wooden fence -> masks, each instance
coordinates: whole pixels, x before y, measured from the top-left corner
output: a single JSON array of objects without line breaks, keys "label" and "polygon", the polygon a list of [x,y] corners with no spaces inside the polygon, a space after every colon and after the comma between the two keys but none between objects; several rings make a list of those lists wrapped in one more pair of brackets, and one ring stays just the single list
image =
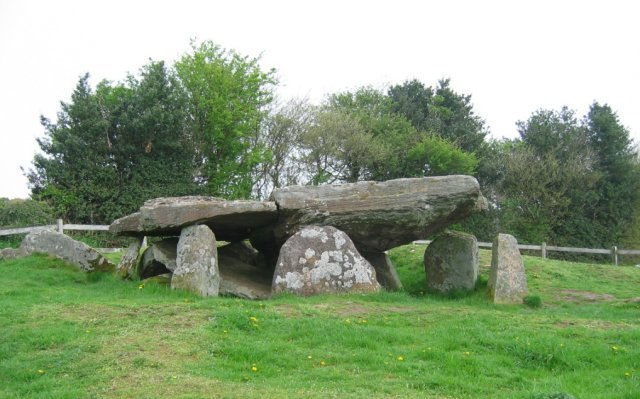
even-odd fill
[{"label": "wooden fence", "polygon": [[[522,250],[527,250],[540,251],[541,257],[546,258],[548,252],[553,251],[562,252],[592,254],[599,254],[610,255],[614,265],[619,265],[619,255],[631,255],[640,256],[640,250],[624,250],[614,246],[610,249],[596,249],[568,247],[550,246],[543,242],[541,245],[518,244],[518,248]],[[38,229],[48,229],[57,231],[63,234],[65,230],[84,231],[109,231],[109,225],[92,225],[70,224],[64,224],[62,219],[58,219],[56,225],[49,225],[7,229],[0,230],[0,237],[4,236],[20,234],[27,234],[32,231]],[[106,252],[117,252],[123,250],[119,248],[103,248],[99,251]],[[492,248],[492,243],[482,242],[478,242],[478,247],[485,248]],[[427,245],[432,241],[428,240],[418,240],[413,243]]]},{"label": "wooden fence", "polygon": [[[72,224],[64,224],[63,219],[58,219],[56,225],[47,225],[27,227],[7,229],[0,230],[0,237],[3,236],[23,234],[27,234],[35,230],[46,229],[56,231],[62,233],[65,231],[109,231],[109,225],[94,225]],[[105,253],[110,253],[123,251],[121,248],[97,248],[98,251]]]},{"label": "wooden fence", "polygon": [[[521,250],[527,250],[540,251],[541,257],[547,259],[547,253],[551,251],[561,252],[611,255],[612,263],[617,266],[619,263],[619,255],[633,255],[637,256],[640,255],[640,250],[624,250],[620,249],[616,246],[614,246],[610,249],[596,249],[584,248],[568,247],[550,246],[543,242],[541,245],[518,244],[518,248]],[[485,248],[492,248],[492,243],[482,242],[478,242],[478,247]],[[414,244],[420,244],[427,245],[432,241],[428,240],[420,240],[418,241],[414,241]]]}]

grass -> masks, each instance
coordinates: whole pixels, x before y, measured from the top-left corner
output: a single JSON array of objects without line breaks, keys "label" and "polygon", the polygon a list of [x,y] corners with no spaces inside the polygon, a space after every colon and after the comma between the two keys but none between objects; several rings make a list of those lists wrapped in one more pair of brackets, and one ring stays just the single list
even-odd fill
[{"label": "grass", "polygon": [[424,294],[423,246],[408,245],[390,253],[405,286],[405,292],[299,298],[287,294],[261,303],[232,298],[200,298],[148,283],[118,281],[109,274],[89,275],[78,272],[61,261],[42,256],[0,262],[0,398],[262,398],[266,397],[315,398],[591,398],[637,398],[640,391],[640,269],[524,258],[531,294],[540,298],[541,307],[495,306],[487,301],[484,293],[491,254],[481,251],[481,281],[476,292],[451,298]]}]

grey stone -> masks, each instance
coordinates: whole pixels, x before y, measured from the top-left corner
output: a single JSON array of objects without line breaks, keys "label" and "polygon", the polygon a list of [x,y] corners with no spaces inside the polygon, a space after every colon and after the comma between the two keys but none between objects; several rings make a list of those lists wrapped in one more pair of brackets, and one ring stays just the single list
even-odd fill
[{"label": "grey stone", "polygon": [[174,289],[180,289],[190,291],[202,296],[218,296],[220,283],[220,277],[217,259],[216,237],[209,227],[205,225],[196,225],[183,228],[177,247],[177,267],[174,271],[170,286]]},{"label": "grey stone", "polygon": [[22,248],[5,248],[0,250],[0,260],[7,259],[7,260],[20,258],[26,256],[28,256],[28,253]]},{"label": "grey stone", "polygon": [[272,272],[241,261],[233,257],[223,255],[219,251],[218,256],[220,276],[220,285],[219,294],[238,297],[255,300],[270,298],[271,291]]},{"label": "grey stone", "polygon": [[389,256],[386,252],[372,252],[360,251],[360,253],[374,268],[376,272],[376,277],[381,286],[390,291],[397,291],[402,289],[402,284],[395,268]]},{"label": "grey stone", "polygon": [[486,203],[476,179],[470,176],[443,176],[392,180],[384,182],[364,182],[336,185],[312,186],[292,186],[274,190],[271,197],[278,207],[279,217],[276,225],[254,231],[251,238],[252,245],[265,254],[280,246],[304,225],[333,226],[347,233],[360,251],[380,252],[424,238],[444,230],[448,226],[474,213],[486,208]]},{"label": "grey stone", "polygon": [[523,299],[528,293],[527,281],[523,262],[516,239],[512,236],[507,234],[499,234],[495,239],[493,243],[491,269],[488,284],[489,295],[495,304],[519,304],[523,303]]},{"label": "grey stone", "polygon": [[218,247],[218,253],[219,257],[232,258],[243,263],[259,268],[267,268],[267,264],[264,256],[250,245],[244,241],[239,241],[235,242],[232,242],[224,246]]},{"label": "grey stone", "polygon": [[130,279],[134,277],[140,256],[140,252],[142,244],[143,238],[138,238],[132,243],[131,243],[122,257],[116,269],[116,275],[123,279]]},{"label": "grey stone", "polygon": [[170,237],[154,243],[145,250],[138,268],[138,275],[141,279],[145,279],[154,276],[174,271],[177,266],[176,262],[178,239],[177,237]]},{"label": "grey stone", "polygon": [[188,196],[186,197],[158,198],[145,202],[138,212],[119,219],[113,222],[109,228],[112,233],[120,235],[134,235],[161,236],[178,235],[183,227],[196,224],[206,224],[215,232],[217,239],[224,241],[240,241],[248,238],[250,233],[253,229],[273,223],[277,218],[277,211],[275,203],[243,200],[230,201],[212,197]]},{"label": "grey stone", "polygon": [[367,260],[360,255],[347,234],[331,226],[304,226],[284,243],[280,251],[273,278],[272,293],[277,293],[286,291],[301,295],[311,295],[327,293],[362,292],[374,292],[379,290],[380,286],[376,279],[375,270]]},{"label": "grey stone", "polygon": [[444,233],[433,241],[427,248],[424,255],[424,262],[427,279],[427,289],[431,291],[444,294],[456,291],[472,291],[475,287],[479,272],[479,259],[477,241],[473,235],[450,231]]},{"label": "grey stone", "polygon": [[84,243],[75,240],[63,234],[53,231],[43,229],[30,232],[24,239],[21,245],[21,250],[28,254],[37,253],[43,253],[60,258],[76,266],[81,270],[86,272],[97,271],[114,271],[116,266],[97,251]]}]

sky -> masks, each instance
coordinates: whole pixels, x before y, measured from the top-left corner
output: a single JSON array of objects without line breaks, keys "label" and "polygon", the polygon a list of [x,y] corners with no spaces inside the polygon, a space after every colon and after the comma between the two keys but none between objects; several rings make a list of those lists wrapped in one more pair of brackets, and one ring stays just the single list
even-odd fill
[{"label": "sky", "polygon": [[640,142],[640,114],[636,97],[640,91],[640,30],[636,2],[624,0],[533,0],[506,1],[490,0],[392,0],[321,0],[146,1],[140,0],[81,1],[59,0],[54,1],[0,0],[0,197],[28,198],[28,185],[21,168],[29,169],[34,155],[40,150],[35,139],[45,136],[39,115],[55,120],[61,101],[68,101],[79,77],[88,71],[93,86],[102,80],[120,81],[153,59],[171,63],[190,50],[190,39],[207,40],[250,57],[260,57],[262,69],[276,68],[280,83],[278,91],[279,98],[305,97],[317,104],[330,93],[370,86],[382,89],[414,78],[432,86],[443,78],[450,78],[453,90],[471,96],[475,112],[486,121],[493,138],[517,137],[516,120],[526,120],[536,109],[559,109],[565,105],[583,116],[594,101],[611,105],[636,142]]}]

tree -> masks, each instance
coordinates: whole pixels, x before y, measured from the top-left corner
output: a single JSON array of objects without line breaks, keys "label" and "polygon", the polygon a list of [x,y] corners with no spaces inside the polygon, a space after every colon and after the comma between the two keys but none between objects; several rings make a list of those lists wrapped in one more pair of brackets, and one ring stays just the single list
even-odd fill
[{"label": "tree", "polygon": [[275,107],[265,119],[260,133],[258,145],[267,150],[262,162],[255,169],[255,175],[254,196],[258,198],[267,198],[273,189],[290,185],[305,184],[308,180],[308,171],[304,170],[303,155],[301,147],[302,140],[306,135],[311,126],[314,115],[314,108],[306,100],[292,99],[282,106]]},{"label": "tree", "polygon": [[620,122],[617,115],[608,105],[604,105],[594,102],[583,122],[587,129],[590,143],[596,154],[596,165],[602,176],[600,183],[597,188],[597,198],[591,212],[591,219],[594,224],[599,227],[602,237],[600,241],[601,245],[616,245],[625,239],[633,229],[632,210],[636,208],[640,198],[640,167],[637,162],[638,152],[634,147],[628,131]]},{"label": "tree", "polygon": [[184,105],[184,91],[162,62],[151,62],[140,70],[140,79],[130,75],[126,83],[115,84],[105,81],[99,83],[94,93],[89,84],[87,74],[81,78],[69,103],[63,103],[55,124],[43,117],[42,122],[47,134],[39,142],[43,154],[35,155],[33,169],[28,173],[33,196],[51,203],[57,213],[69,220],[91,223],[109,223],[119,217],[136,210],[145,200],[157,197],[189,194],[196,192],[193,176],[193,152],[186,127],[187,114]]},{"label": "tree", "polygon": [[473,152],[480,154],[483,149],[485,138],[487,134],[483,120],[475,114],[471,102],[471,96],[457,93],[451,88],[449,79],[444,79],[439,81],[436,88],[428,87],[416,80],[407,81],[400,85],[393,86],[388,90],[388,94],[393,103],[393,111],[398,114],[404,116],[418,131],[429,132],[437,135],[447,140],[466,152]]},{"label": "tree", "polygon": [[266,107],[272,100],[272,87],[276,82],[273,70],[265,72],[260,69],[259,59],[242,56],[234,51],[223,49],[209,41],[198,45],[192,44],[193,53],[182,56],[175,66],[179,78],[187,93],[189,126],[196,153],[196,177],[205,194],[222,196],[226,198],[248,198],[251,194],[254,181],[253,169],[264,160],[266,154],[265,149],[255,145],[258,141],[259,129],[266,112]]}]

